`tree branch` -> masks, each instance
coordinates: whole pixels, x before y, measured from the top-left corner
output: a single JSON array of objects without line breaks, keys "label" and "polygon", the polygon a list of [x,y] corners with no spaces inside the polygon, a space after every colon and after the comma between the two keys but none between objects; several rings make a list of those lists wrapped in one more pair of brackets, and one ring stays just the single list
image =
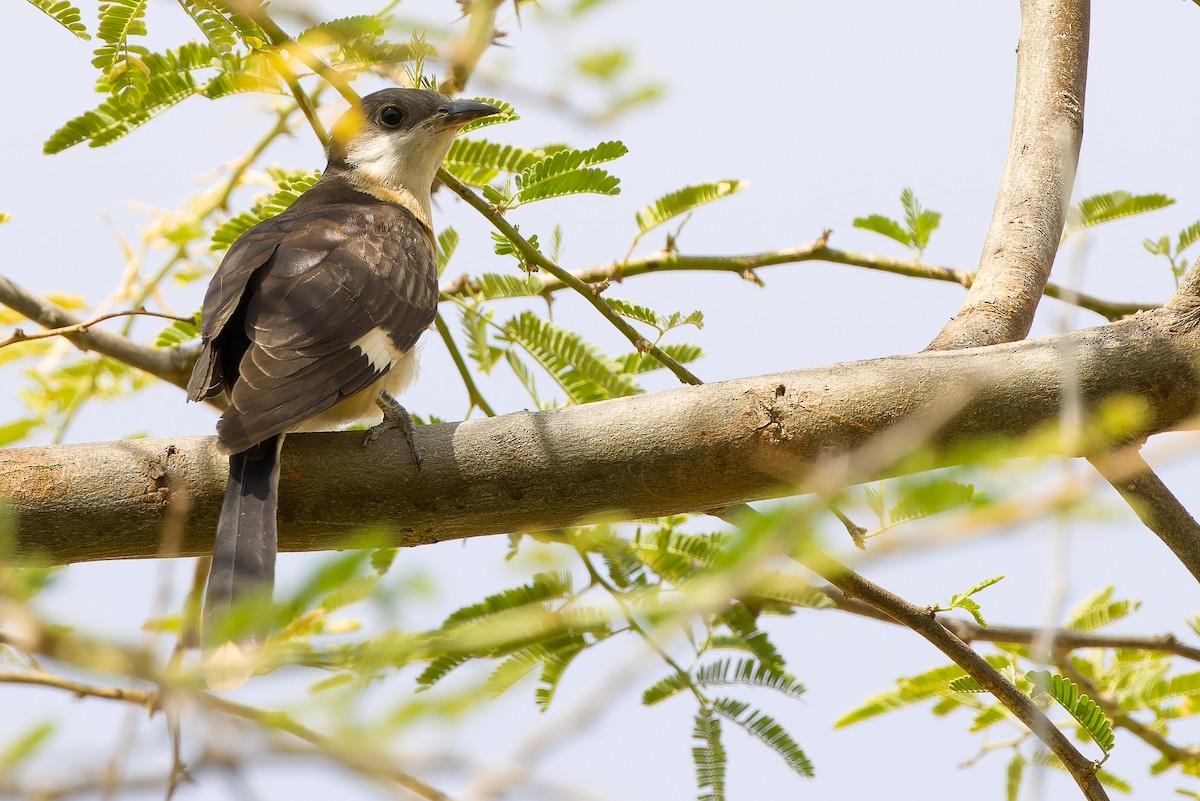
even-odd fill
[{"label": "tree branch", "polygon": [[928,348],[946,350],[1020,340],[1027,335],[1050,272],[1064,226],[1066,209],[1073,185],[1083,132],[1083,113],[1089,42],[1090,0],[1021,0],[1021,29],[1018,47],[1014,116],[1007,161],[976,279],[956,315],[946,324]]},{"label": "tree branch", "polygon": [[860,599],[891,617],[897,622],[921,635],[983,686],[1055,754],[1076,781],[1086,798],[1094,800],[1109,798],[1096,776],[1098,765],[1081,754],[1067,738],[1025,694],[1020,691],[968,645],[942,624],[931,609],[919,607],[873,583],[832,559],[826,557],[803,562],[850,598]]},{"label": "tree branch", "polygon": [[[658,272],[683,271],[710,271],[734,273],[748,280],[758,282],[754,271],[762,267],[813,261],[842,264],[912,277],[949,282],[970,288],[975,278],[975,272],[916,261],[827,247],[829,230],[822,236],[807,245],[740,255],[691,255],[662,251],[626,261],[615,261],[571,271],[571,275],[588,284],[616,283],[626,278]],[[1045,288],[1045,295],[1096,313],[1111,321],[1160,307],[1158,303],[1117,302],[1095,297],[1049,282]],[[466,297],[481,290],[477,280],[465,274],[441,285],[442,297]],[[541,294],[548,295],[566,288],[566,284],[551,275],[541,276]]]},{"label": "tree branch", "polygon": [[[1108,634],[1064,628],[1053,629],[1051,639],[1056,649],[1065,653],[1086,648],[1147,650],[1171,654],[1200,663],[1200,649],[1181,642],[1174,634],[1140,635]],[[985,642],[1032,645],[1036,639],[1046,636],[1044,628],[989,624],[985,627],[973,621],[941,615],[937,620],[965,643]],[[847,596],[834,586],[820,587],[821,592],[834,603],[837,610],[896,625],[895,620],[863,602]]]},{"label": "tree branch", "polygon": [[[1145,411],[1131,437],[1179,427],[1197,410],[1200,381],[1192,366],[1200,359],[1200,331],[1184,328],[1170,308],[1100,327],[989,348],[918,354],[791,371],[536,413],[527,412],[420,428],[423,470],[415,472],[399,435],[387,434],[365,449],[360,432],[290,435],[284,451],[279,513],[281,550],[334,549],[359,528],[376,522],[393,528],[396,543],[407,545],[501,532],[542,530],[597,519],[628,519],[703,510],[804,491],[812,465],[832,455],[850,452],[880,434],[945,408],[946,394],[956,388],[969,393],[928,439],[907,449],[921,451],[915,463],[872,466],[869,472],[885,475],[961,462],[970,444],[1001,439],[1011,444],[1012,455],[1046,451],[1046,437],[1030,437],[1059,416],[1064,393],[1063,354],[1068,351],[1078,366],[1077,389],[1086,414],[1110,398],[1140,397]],[[155,557],[162,529],[168,485],[188,495],[195,511],[184,528],[182,555],[208,552],[227,470],[209,437],[194,437],[0,450],[0,496],[7,497],[19,520],[18,549],[60,563],[94,559]],[[1114,443],[1098,438],[1079,446],[1098,453]],[[846,483],[868,480],[872,475],[846,475]]]},{"label": "tree branch", "polygon": [[152,348],[136,344],[127,337],[101,330],[87,328],[93,321],[83,320],[58,306],[24,289],[6,277],[0,275],[0,302],[48,329],[64,329],[63,336],[82,350],[98,352],[181,387],[186,387],[195,355],[191,349],[173,348]]}]

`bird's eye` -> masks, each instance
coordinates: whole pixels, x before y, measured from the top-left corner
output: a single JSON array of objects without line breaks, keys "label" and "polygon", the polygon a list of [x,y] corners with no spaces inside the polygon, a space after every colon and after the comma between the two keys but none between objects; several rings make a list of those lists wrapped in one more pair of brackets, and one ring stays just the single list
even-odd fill
[{"label": "bird's eye", "polygon": [[390,105],[382,108],[379,113],[379,122],[386,127],[393,128],[397,127],[404,121],[404,113],[398,106]]}]

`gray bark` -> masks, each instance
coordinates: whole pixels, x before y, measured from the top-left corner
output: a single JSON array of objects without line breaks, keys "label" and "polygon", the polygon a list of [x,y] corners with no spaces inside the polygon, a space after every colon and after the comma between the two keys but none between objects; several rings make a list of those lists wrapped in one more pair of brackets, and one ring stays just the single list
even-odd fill
[{"label": "gray bark", "polygon": [[[418,474],[401,438],[390,433],[366,447],[361,432],[291,435],[284,449],[280,501],[280,550],[335,549],[360,528],[380,523],[401,546],[502,532],[543,530],[576,523],[719,509],[734,503],[798,493],[812,486],[813,468],[861,448],[882,432],[951,410],[924,444],[919,462],[871,468],[871,474],[891,474],[961,461],[964,445],[983,440],[1017,441],[1059,416],[1064,372],[1073,368],[1085,410],[1113,396],[1136,395],[1145,403],[1145,416],[1127,436],[1142,436],[1182,425],[1197,409],[1200,349],[1190,304],[1176,304],[1117,323],[1034,340],[958,351],[932,352],[778,373],[561,409],[419,428],[423,468]],[[9,499],[18,519],[17,550],[43,554],[53,563],[159,556],[164,530],[182,530],[172,554],[194,555],[208,552],[225,480],[225,462],[207,436],[0,450],[0,495]],[[1112,441],[1090,441],[1087,452],[1101,452]],[[873,475],[847,475],[847,481],[868,480]],[[168,516],[168,495],[177,514]]]}]

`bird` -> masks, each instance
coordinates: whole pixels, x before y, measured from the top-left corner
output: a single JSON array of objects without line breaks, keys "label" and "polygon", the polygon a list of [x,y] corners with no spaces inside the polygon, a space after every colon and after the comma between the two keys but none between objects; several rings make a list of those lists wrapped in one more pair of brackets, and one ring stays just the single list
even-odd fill
[{"label": "bird", "polygon": [[206,676],[211,686],[242,684],[252,652],[261,646],[262,624],[236,623],[236,611],[249,599],[268,600],[273,593],[280,453],[286,432],[329,429],[384,413],[384,423],[402,429],[419,470],[420,462],[412,419],[393,398],[417,376],[417,340],[434,320],[438,298],[436,243],[431,217],[431,189],[437,171],[463,124],[501,112],[490,102],[451,98],[424,88],[388,88],[366,95],[334,124],[327,149],[327,166],[320,178],[284,211],[251,227],[232,244],[209,283],[201,311],[201,346],[186,392],[191,402],[225,395],[229,403],[216,424],[217,451],[229,457],[229,473],[217,527],[203,611]]}]

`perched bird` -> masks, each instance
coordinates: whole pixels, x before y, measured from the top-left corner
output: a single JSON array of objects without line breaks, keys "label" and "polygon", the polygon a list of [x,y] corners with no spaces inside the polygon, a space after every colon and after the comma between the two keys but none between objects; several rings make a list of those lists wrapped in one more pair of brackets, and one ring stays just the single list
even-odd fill
[{"label": "perched bird", "polygon": [[[416,377],[416,341],[434,319],[438,294],[435,240],[431,220],[431,184],[460,126],[500,111],[494,105],[472,100],[454,100],[430,90],[391,88],[367,95],[334,125],[324,175],[285,211],[250,228],[232,245],[210,282],[201,310],[202,347],[188,386],[188,399],[197,402],[225,391],[229,404],[217,424],[218,449],[229,456],[229,476],[218,524],[204,610],[205,640],[210,652],[230,639],[230,610],[247,596],[271,597],[276,551],[276,516],[280,450],[286,432],[327,429],[376,414],[377,402],[393,424],[402,427],[420,467],[412,421],[392,396]],[[244,646],[257,644],[258,632],[252,627],[218,650],[236,659]]]}]

